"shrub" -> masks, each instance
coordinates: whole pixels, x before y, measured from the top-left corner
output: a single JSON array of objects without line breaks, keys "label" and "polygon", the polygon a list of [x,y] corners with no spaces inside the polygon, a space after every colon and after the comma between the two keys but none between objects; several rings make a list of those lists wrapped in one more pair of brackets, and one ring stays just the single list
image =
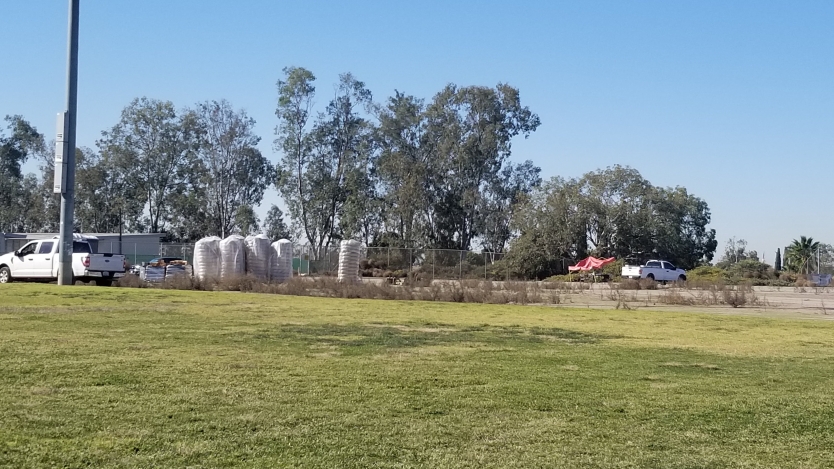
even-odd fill
[{"label": "shrub", "polygon": [[145,288],[149,286],[148,283],[140,279],[138,275],[128,274],[118,279],[114,285],[118,287],[133,288]]},{"label": "shrub", "polygon": [[620,278],[622,273],[622,269],[625,264],[625,259],[619,259],[605,266],[601,270],[601,274],[608,274],[612,279],[616,279]]},{"label": "shrub", "polygon": [[432,281],[429,275],[423,272],[419,271],[410,271],[404,281],[404,285],[415,287],[425,287],[431,285]]},{"label": "shrub", "polygon": [[770,266],[756,259],[744,259],[730,266],[727,270],[728,275],[732,277],[748,279],[769,279],[773,277],[773,271]]},{"label": "shrub", "polygon": [[579,281],[579,276],[575,274],[573,275],[555,275],[547,278],[545,281],[550,282],[562,282],[562,283],[566,282]]},{"label": "shrub", "polygon": [[622,279],[618,284],[620,289],[627,290],[639,290],[641,289],[639,280],[633,279]]},{"label": "shrub", "polygon": [[193,277],[185,275],[177,275],[168,277],[162,282],[158,284],[158,287],[163,289],[186,290],[192,290],[199,289],[199,280]]},{"label": "shrub", "polygon": [[747,302],[746,293],[745,291],[733,290],[728,289],[723,291],[723,299],[724,303],[733,307],[733,308],[737,308],[746,304]]},{"label": "shrub", "polygon": [[664,294],[659,296],[658,301],[665,304],[672,305],[683,305],[688,306],[698,304],[698,298],[685,294],[679,290],[676,289],[666,290]]},{"label": "shrub", "polygon": [[656,290],[658,285],[656,281],[649,279],[623,279],[617,283],[619,289],[628,290]]},{"label": "shrub", "polygon": [[698,281],[708,281],[712,282],[725,279],[727,275],[726,271],[718,267],[712,266],[700,266],[688,271],[687,272],[687,282]]},{"label": "shrub", "polygon": [[797,287],[802,287],[800,288],[808,287],[812,287],[816,286],[815,284],[803,276],[797,276],[796,280],[794,281],[794,285]]}]

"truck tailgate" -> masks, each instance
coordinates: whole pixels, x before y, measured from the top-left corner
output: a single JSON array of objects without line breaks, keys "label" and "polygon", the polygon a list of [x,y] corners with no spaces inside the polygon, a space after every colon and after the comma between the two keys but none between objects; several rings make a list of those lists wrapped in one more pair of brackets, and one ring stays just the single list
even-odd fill
[{"label": "truck tailgate", "polygon": [[87,268],[88,271],[124,272],[124,256],[119,254],[89,254],[90,260],[90,264]]}]

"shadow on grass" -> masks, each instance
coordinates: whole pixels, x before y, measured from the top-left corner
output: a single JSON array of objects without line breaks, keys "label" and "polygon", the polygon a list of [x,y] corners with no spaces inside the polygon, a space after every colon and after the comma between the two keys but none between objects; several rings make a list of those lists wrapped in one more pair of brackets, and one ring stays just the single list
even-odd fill
[{"label": "shadow on grass", "polygon": [[555,343],[575,345],[594,344],[602,340],[616,337],[590,334],[559,328],[528,328],[517,326],[491,326],[485,325],[460,328],[433,325],[335,324],[288,324],[269,329],[246,333],[237,333],[238,338],[250,342],[271,342],[278,341],[292,344],[306,348],[326,348],[337,351],[344,355],[357,355],[377,353],[387,350],[450,345],[460,345],[476,343],[491,346],[516,346]]}]

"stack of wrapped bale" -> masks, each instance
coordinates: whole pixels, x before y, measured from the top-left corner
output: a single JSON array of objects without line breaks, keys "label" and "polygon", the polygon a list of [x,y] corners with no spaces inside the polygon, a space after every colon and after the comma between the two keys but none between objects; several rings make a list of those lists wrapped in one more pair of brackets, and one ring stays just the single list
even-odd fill
[{"label": "stack of wrapped bale", "polygon": [[352,283],[360,282],[359,267],[360,259],[361,251],[360,253],[361,244],[355,240],[343,240],[340,244],[338,278],[339,282]]}]

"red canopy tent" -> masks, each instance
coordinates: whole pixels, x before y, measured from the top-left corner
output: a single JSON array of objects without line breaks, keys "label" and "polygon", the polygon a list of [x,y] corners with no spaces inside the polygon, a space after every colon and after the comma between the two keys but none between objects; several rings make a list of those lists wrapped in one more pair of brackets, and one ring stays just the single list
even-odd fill
[{"label": "red canopy tent", "polygon": [[605,265],[615,261],[614,257],[603,259],[599,259],[591,256],[578,262],[576,265],[568,267],[569,272],[580,271],[588,271],[598,269]]}]

